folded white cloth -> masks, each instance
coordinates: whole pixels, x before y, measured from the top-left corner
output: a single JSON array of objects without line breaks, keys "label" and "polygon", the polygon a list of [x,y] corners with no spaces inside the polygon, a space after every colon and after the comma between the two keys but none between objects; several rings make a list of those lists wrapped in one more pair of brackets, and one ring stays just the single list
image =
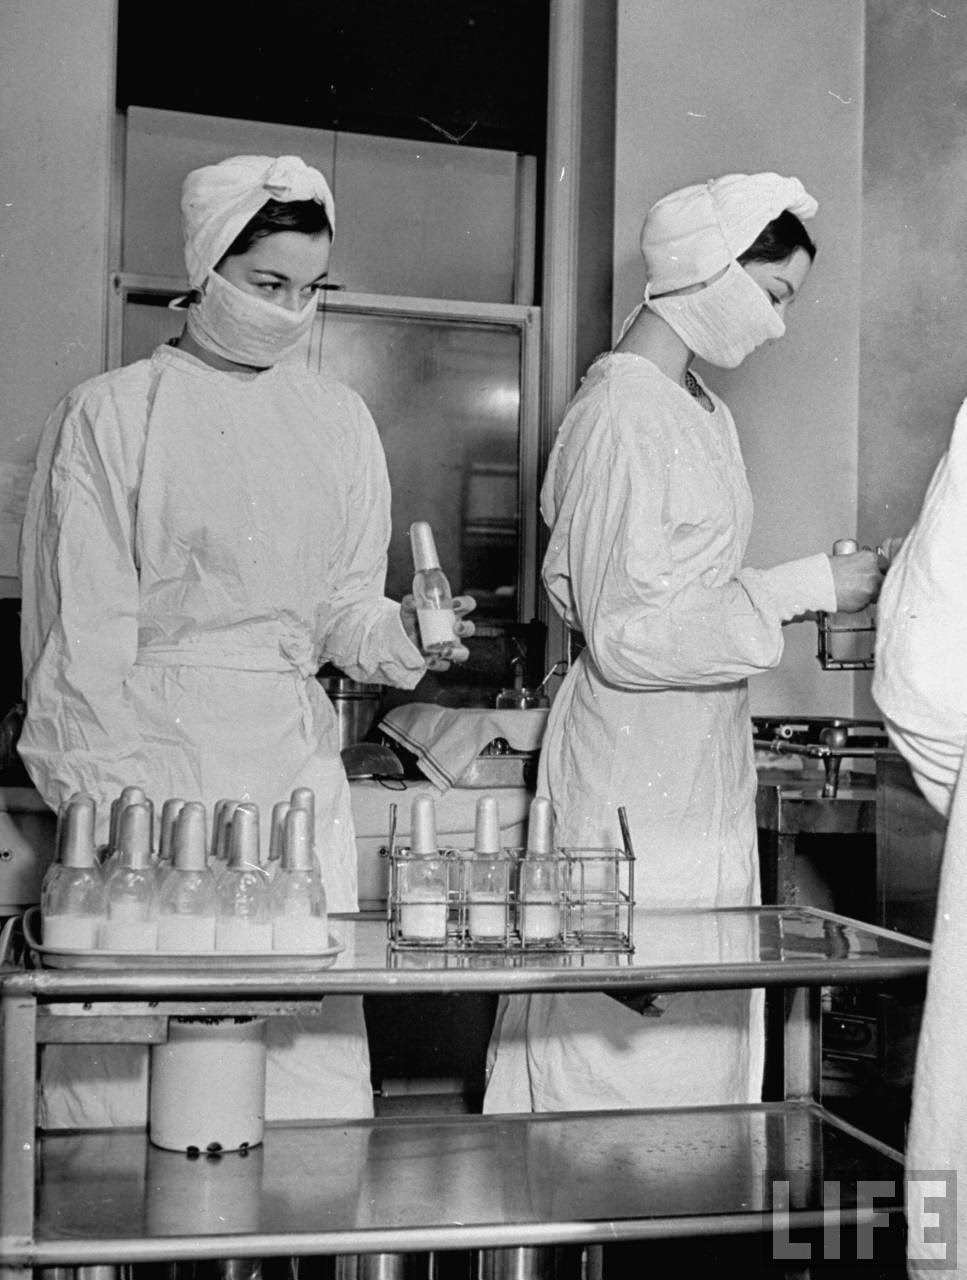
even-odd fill
[{"label": "folded white cloth", "polygon": [[523,752],[539,750],[548,713],[547,709],[503,710],[484,708],[449,708],[432,704],[412,703],[391,710],[379,723],[378,729],[416,755],[420,770],[441,790],[447,790],[482,751],[496,739],[504,739],[513,750]]}]

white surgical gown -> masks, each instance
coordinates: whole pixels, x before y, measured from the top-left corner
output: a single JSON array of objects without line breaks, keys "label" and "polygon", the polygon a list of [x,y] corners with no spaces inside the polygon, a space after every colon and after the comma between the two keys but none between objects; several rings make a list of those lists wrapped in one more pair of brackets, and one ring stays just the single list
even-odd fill
[{"label": "white surgical gown", "polygon": [[[910,1275],[967,1275],[967,1098],[963,1086],[967,1047],[967,773],[963,765],[967,740],[967,599],[965,569],[967,553],[967,401],[958,414],[948,451],[937,467],[916,524],[887,573],[878,606],[878,634],[873,692],[894,740],[929,803],[948,819],[933,940],[932,960],[918,1048],[907,1150],[907,1171],[934,1176],[932,1190],[912,1182],[908,1194]],[[938,1245],[953,1243],[952,1226],[959,1235],[958,1266],[937,1271]],[[959,1176],[959,1212],[951,1223],[954,1196],[943,1176],[953,1170]],[[933,1198],[921,1203],[923,1191]],[[942,1226],[930,1219],[939,1214]]]},{"label": "white surgical gown", "polygon": [[[39,791],[53,808],[78,789],[96,797],[100,840],[105,838],[110,802],[125,785],[142,785],[156,804],[175,796],[212,805],[221,797],[254,801],[262,812],[264,844],[271,805],[299,785],[313,788],[316,798],[316,837],[331,911],[356,908],[356,858],[348,786],[339,756],[335,712],[313,673],[328,659],[353,678],[413,687],[426,667],[401,626],[398,605],[383,596],[390,523],[386,464],[374,423],[360,398],[345,386],[284,362],[262,373],[222,372],[171,346],[161,346],[150,358],[93,379],[73,391],[51,416],[41,440],[22,538],[23,644],[27,713],[19,751]],[[372,1109],[365,1030],[358,998],[326,998],[316,1018],[275,1020],[269,1030],[267,1118],[371,1114]],[[47,1127],[144,1123],[146,1054],[142,1049],[67,1047],[45,1051],[43,1111]]]},{"label": "white surgical gown", "polygon": [[[782,656],[782,623],[809,609],[836,607],[831,570],[823,555],[761,571],[741,568],[751,523],[752,503],[733,419],[717,396],[712,414],[644,357],[619,352],[596,360],[569,408],[551,456],[542,494],[542,511],[552,530],[542,576],[557,611],[588,642],[554,700],[543,744],[538,789],[553,800],[557,842],[577,848],[621,844],[616,809],[625,806],[636,854],[635,897],[641,907],[748,905],[758,901],[754,763],[746,677],[774,666]],[[751,1101],[760,1096],[763,1051],[761,992],[671,994],[660,1018],[643,1017],[604,995],[525,996],[503,1001],[492,1041],[486,1111],[672,1106]]]}]

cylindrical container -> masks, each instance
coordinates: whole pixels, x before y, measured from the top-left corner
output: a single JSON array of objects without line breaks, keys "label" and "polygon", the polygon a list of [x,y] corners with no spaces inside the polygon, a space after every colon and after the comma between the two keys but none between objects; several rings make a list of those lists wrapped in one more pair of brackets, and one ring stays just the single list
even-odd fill
[{"label": "cylindrical container", "polygon": [[447,863],[437,845],[434,799],[425,795],[418,795],[413,802],[411,812],[411,840],[410,855],[400,861],[398,872],[399,931],[406,940],[444,944],[447,932],[449,876]]},{"label": "cylindrical container", "polygon": [[149,1145],[147,1157],[147,1231],[152,1236],[176,1235],[180,1236],[239,1235],[255,1232],[259,1227],[263,1189],[263,1147],[226,1154],[217,1159],[189,1159],[182,1151],[165,1151]]},{"label": "cylindrical container", "polygon": [[266,1056],[265,1020],[260,1018],[222,1018],[212,1019],[170,1018],[168,1042],[152,1046],[149,1106],[149,1136],[152,1143],[167,1150],[232,1151],[262,1143],[264,1125]]},{"label": "cylindrical container", "polygon": [[382,695],[382,685],[354,681],[343,675],[334,668],[328,667],[318,677],[333,706],[336,716],[340,751],[362,741],[372,726],[379,707]]}]

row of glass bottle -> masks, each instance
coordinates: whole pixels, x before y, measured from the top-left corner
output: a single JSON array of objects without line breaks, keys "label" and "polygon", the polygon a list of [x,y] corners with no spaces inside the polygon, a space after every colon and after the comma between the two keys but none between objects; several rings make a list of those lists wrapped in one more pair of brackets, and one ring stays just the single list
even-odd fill
[{"label": "row of glass bottle", "polygon": [[539,796],[530,805],[525,855],[518,863],[501,844],[498,803],[493,796],[481,796],[476,804],[474,850],[448,856],[438,848],[433,798],[423,795],[413,799],[410,848],[396,859],[390,897],[390,937],[396,942],[440,945],[453,937],[489,945],[505,945],[518,939],[524,944],[552,946],[561,942],[567,929],[567,897],[562,856],[554,851],[551,802]]},{"label": "row of glass bottle", "polygon": [[314,793],[301,787],[273,807],[267,866],[261,862],[259,809],[255,804],[226,800],[215,804],[210,844],[204,804],[172,798],[163,804],[158,852],[153,847],[154,809],[141,788],[127,787],[111,805],[110,837],[101,857],[95,843],[96,805],[91,796],[78,792],[63,805],[59,816],[57,856],[43,879],[41,907],[44,946],[56,949],[99,949],[113,952],[195,954],[218,951],[247,954],[272,952],[314,953],[329,947],[326,897],[314,844]]}]

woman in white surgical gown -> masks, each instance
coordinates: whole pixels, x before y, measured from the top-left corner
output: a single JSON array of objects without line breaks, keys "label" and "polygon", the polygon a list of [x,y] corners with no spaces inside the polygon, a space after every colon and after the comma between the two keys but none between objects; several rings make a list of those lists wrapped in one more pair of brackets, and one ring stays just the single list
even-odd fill
[{"label": "woman in white surgical gown", "polygon": [[[27,710],[19,751],[41,794],[53,808],[79,790],[94,796],[103,841],[111,802],[125,785],[140,785],[157,804],[171,796],[213,804],[221,797],[254,801],[266,822],[274,802],[305,786],[316,793],[316,840],[331,911],[356,909],[355,847],[347,781],[340,760],[335,713],[314,674],[327,660],[355,679],[412,688],[426,671],[410,613],[383,595],[390,525],[387,469],[375,425],[361,399],[345,385],[307,370],[304,349],[328,263],[334,223],[333,199],[323,176],[298,159],[243,156],[192,172],[185,180],[182,205],[191,300],[183,337],[137,362],[83,383],[56,408],[42,437],[22,538],[23,644]],[[316,1017],[273,1019],[269,1032],[267,1118],[372,1114],[366,1035],[359,998],[327,998]],[[41,1114],[46,1127],[144,1124],[146,1052],[136,1048],[70,1046],[46,1049]]]},{"label": "woman in white surgical gown", "polygon": [[[783,312],[806,278],[815,250],[801,222],[817,207],[797,180],[767,173],[729,176],[670,194],[651,209],[641,234],[648,289],[614,350],[594,362],[564,417],[544,481],[541,509],[551,532],[542,575],[556,611],[587,641],[554,700],[543,744],[538,789],[553,801],[557,843],[578,848],[620,844],[616,810],[625,805],[637,857],[634,892],[639,906],[743,906],[758,901],[754,765],[746,678],[777,665],[783,652],[783,624],[808,610],[859,609],[879,584],[874,555],[864,551],[834,564],[824,554],[762,570],[743,567],[753,507],[734,424],[728,409],[688,368],[695,353],[722,367],[734,367],[757,346],[784,333]],[[486,1111],[596,1109],[746,1102],[761,1096],[761,992],[670,994],[659,1017],[644,1017],[605,995],[543,995],[503,1000],[491,1045]]]},{"label": "woman in white surgical gown", "polygon": [[[967,745],[967,608],[965,604],[965,553],[967,549],[967,401],[958,414],[948,450],[937,466],[917,521],[888,572],[878,609],[878,632],[873,692],[894,742],[909,763],[916,782],[931,805],[948,820],[935,921],[931,965],[917,1055],[906,1157],[907,1172],[908,1256],[911,1276],[967,1275],[967,1108],[963,1084],[967,1047],[967,770],[963,767]],[[959,1238],[957,1266],[950,1252]],[[948,1176],[956,1173],[960,1188]]]}]

